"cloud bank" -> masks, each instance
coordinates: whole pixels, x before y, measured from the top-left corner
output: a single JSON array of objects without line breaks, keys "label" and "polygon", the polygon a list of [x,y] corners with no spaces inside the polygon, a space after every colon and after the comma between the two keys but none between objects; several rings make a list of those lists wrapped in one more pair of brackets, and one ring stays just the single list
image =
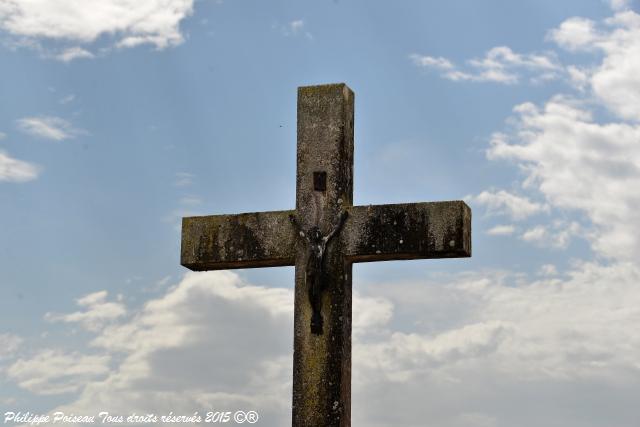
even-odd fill
[{"label": "cloud bank", "polygon": [[0,28],[12,38],[14,44],[32,47],[45,52],[47,55],[63,61],[93,57],[97,49],[127,48],[145,44],[160,49],[178,45],[183,42],[184,37],[180,29],[180,22],[193,13],[193,0],[102,0],[98,2],[89,2],[81,0],[0,0]]},{"label": "cloud bank", "polygon": [[[562,275],[546,264],[542,279],[529,280],[515,273],[495,271],[474,272],[410,283],[376,283],[376,296],[361,291],[354,297],[353,408],[354,424],[376,426],[411,426],[424,419],[441,426],[460,426],[472,421],[491,426],[538,426],[553,415],[563,426],[602,426],[603,416],[620,426],[632,426],[634,406],[623,406],[625,399],[640,392],[640,331],[628,326],[640,323],[640,270],[630,262],[607,267],[591,262],[578,262]],[[293,298],[292,290],[251,285],[232,272],[189,273],[160,296],[101,329],[92,329],[85,352],[49,348],[30,353],[19,353],[7,368],[8,378],[31,393],[68,395],[67,402],[55,409],[69,413],[92,413],[105,410],[114,413],[205,413],[209,408],[258,410],[262,425],[275,427],[289,423],[291,386]],[[103,292],[79,299],[88,307],[106,302]],[[536,407],[560,402],[569,410],[536,412]],[[596,396],[599,406],[585,405]],[[410,330],[399,326],[406,323],[414,325]]]}]

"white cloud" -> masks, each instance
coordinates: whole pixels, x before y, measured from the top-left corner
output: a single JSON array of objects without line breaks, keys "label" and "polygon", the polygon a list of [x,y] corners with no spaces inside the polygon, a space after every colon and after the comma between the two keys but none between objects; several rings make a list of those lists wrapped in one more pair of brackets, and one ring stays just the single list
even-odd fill
[{"label": "white cloud", "polygon": [[108,295],[108,291],[104,290],[102,291],[98,291],[84,296],[76,300],[77,305],[87,307],[89,307],[104,303]]},{"label": "white cloud", "polygon": [[591,84],[594,94],[601,99],[608,108],[622,118],[636,121],[640,121],[640,85],[638,85],[637,76],[640,72],[640,15],[633,12],[628,11],[618,14],[608,22],[613,28],[599,44],[605,55],[601,65],[595,70],[592,76]]},{"label": "white cloud", "polygon": [[572,78],[581,80],[584,87],[586,81],[596,97],[609,109],[623,119],[640,121],[640,87],[637,83],[637,76],[640,72],[640,15],[626,8],[626,2],[614,2],[614,8],[621,10],[601,25],[593,21],[577,17],[566,20],[560,26],[549,33],[549,37],[562,48],[571,51],[584,51],[603,55],[602,62],[591,70],[582,70],[581,74],[572,73]]},{"label": "white cloud", "polygon": [[556,266],[552,264],[545,264],[540,267],[539,274],[543,276],[554,276],[558,274],[558,271]]},{"label": "white cloud", "polygon": [[180,30],[180,23],[193,12],[193,0],[103,0],[98,3],[81,0],[60,0],[56,1],[40,0],[23,1],[19,0],[0,0],[0,28],[14,37],[21,44],[25,44],[40,48],[43,42],[55,42],[62,46],[62,50],[54,56],[66,62],[75,58],[94,56],[88,49],[95,46],[99,39],[106,40],[110,47],[131,47],[143,44],[148,44],[160,49],[180,44],[184,38]]},{"label": "white cloud", "polygon": [[529,76],[530,83],[538,83],[561,78],[580,90],[590,89],[593,95],[607,108],[622,119],[640,121],[640,88],[636,77],[640,72],[640,15],[632,10],[626,0],[611,0],[612,7],[617,11],[614,16],[600,23],[583,17],[573,17],[566,20],[557,28],[550,30],[547,37],[563,50],[574,52],[581,52],[602,55],[602,60],[599,65],[591,67],[571,65],[563,66],[557,58],[558,54],[554,52],[539,54],[519,54],[504,46],[494,47],[487,52],[484,58],[469,60],[466,68],[458,67],[446,58],[413,54],[409,56],[416,66],[438,70],[443,78],[456,81],[494,82],[508,84],[518,83],[525,76]]},{"label": "white cloud", "polygon": [[595,47],[593,42],[598,41],[600,37],[595,28],[595,22],[589,19],[578,17],[573,17],[563,22],[559,28],[553,30],[549,33],[549,37],[561,47],[570,51],[585,50],[589,50]]},{"label": "white cloud", "polygon": [[302,20],[294,20],[289,23],[289,27],[292,33],[295,34],[302,30],[304,26],[304,21]]},{"label": "white cloud", "polygon": [[50,322],[77,323],[85,329],[91,331],[98,331],[114,321],[126,315],[126,307],[120,302],[113,302],[105,301],[108,295],[107,291],[100,291],[84,296],[76,301],[77,305],[85,308],[85,310],[67,314],[45,313],[45,319]]},{"label": "white cloud", "polygon": [[79,135],[86,133],[84,130],[74,128],[70,122],[59,117],[47,116],[32,117],[26,117],[18,120],[17,122],[20,129],[26,133],[37,137],[59,141],[74,138]]},{"label": "white cloud", "polygon": [[[531,281],[512,273],[485,272],[448,276],[422,283],[392,284],[375,284],[375,291],[393,303],[395,315],[407,320],[420,319],[423,326],[413,330],[400,332],[390,327],[387,335],[360,335],[354,344],[353,373],[354,424],[373,426],[412,426],[425,419],[438,426],[462,426],[461,412],[464,420],[477,419],[488,425],[533,427],[554,422],[564,426],[633,425],[636,414],[626,397],[640,392],[640,330],[628,327],[640,321],[640,287],[640,269],[632,263],[618,263],[608,266],[585,262],[575,264],[564,280],[557,277],[555,268],[545,267],[546,279]],[[600,404],[596,407],[585,407],[584,402],[597,398]],[[530,407],[531,401],[539,402],[545,411]],[[424,395],[430,396],[428,405],[424,403]],[[562,411],[548,409],[562,407]]]},{"label": "white cloud", "polygon": [[579,234],[580,230],[580,226],[575,221],[568,224],[561,221],[557,221],[551,226],[537,225],[527,230],[521,235],[521,239],[527,242],[534,243],[543,247],[566,248],[569,242],[572,237]]},{"label": "white cloud", "polygon": [[[640,224],[637,220],[637,213],[640,209],[640,195],[635,189],[640,187],[640,126],[623,123],[595,123],[590,111],[583,108],[581,104],[564,97],[554,97],[541,109],[531,104],[520,105],[515,110],[518,117],[512,143],[505,134],[497,134],[492,140],[488,155],[492,159],[505,159],[515,162],[526,175],[525,185],[533,191],[541,192],[552,207],[585,214],[593,225],[584,230],[584,235],[592,242],[594,250],[604,256],[626,259],[633,259],[640,249]],[[564,235],[577,232],[577,225],[570,225]],[[538,231],[528,235],[530,241],[542,234]]]},{"label": "white cloud", "polygon": [[590,70],[574,66],[567,66],[567,74],[568,72],[570,82],[577,88],[580,90],[584,90],[588,86],[589,82],[589,78]]},{"label": "white cloud", "polygon": [[[268,288],[243,283],[236,274],[229,272],[209,272],[205,273],[189,273],[177,284],[171,287],[160,297],[149,301],[131,316],[100,331],[90,345],[120,361],[104,379],[90,381],[73,401],[60,407],[63,411],[80,413],[107,410],[114,413],[145,412],[165,413],[170,410],[176,413],[190,413],[218,408],[223,409],[252,409],[260,412],[261,419],[272,420],[265,425],[284,425],[289,415],[293,306],[293,294],[290,289]],[[83,301],[92,304],[105,300],[99,293]]]},{"label": "white cloud", "polygon": [[0,182],[4,181],[7,182],[25,182],[33,180],[38,177],[40,168],[33,164],[10,157],[6,152],[0,150]]},{"label": "white cloud", "polygon": [[509,47],[501,46],[490,49],[482,59],[474,59],[467,61],[469,65],[466,70],[462,70],[456,66],[448,59],[441,57],[435,57],[416,54],[411,54],[410,58],[415,65],[425,68],[432,68],[440,71],[443,78],[456,81],[494,82],[505,84],[511,84],[518,83],[523,75],[529,75],[532,82],[555,79],[560,77],[561,67],[551,54],[520,54],[512,51]]},{"label": "white cloud", "polygon": [[[600,63],[587,68],[571,66],[567,67],[572,83],[581,90],[580,99],[564,95],[556,95],[542,106],[524,103],[514,109],[517,118],[515,129],[511,135],[496,133],[492,139],[488,155],[489,159],[505,159],[516,163],[525,174],[524,187],[540,193],[553,208],[584,214],[591,223],[580,227],[570,222],[550,230],[541,226],[531,229],[520,236],[527,241],[554,240],[556,246],[564,246],[571,235],[581,235],[591,241],[593,250],[600,255],[622,260],[633,259],[640,247],[640,231],[636,214],[640,208],[640,196],[630,189],[640,186],[640,88],[637,77],[640,72],[640,15],[630,10],[625,10],[600,23],[578,17],[568,19],[548,35],[563,49],[571,51],[583,51],[600,57]],[[604,107],[614,114],[606,121],[597,118],[598,107]]]},{"label": "white cloud", "polygon": [[366,344],[361,343],[359,351],[374,357],[365,358],[364,365],[366,369],[369,361],[374,361],[374,369],[383,368],[382,376],[367,377],[375,382],[382,379],[392,382],[406,382],[411,381],[412,377],[426,369],[431,369],[439,366],[453,364],[461,360],[479,358],[495,352],[499,344],[509,332],[510,326],[502,322],[493,322],[482,322],[466,325],[458,329],[444,332],[432,337],[415,333],[393,332],[387,340]]},{"label": "white cloud", "polygon": [[68,48],[54,55],[54,58],[63,62],[69,62],[75,59],[84,58],[94,58],[93,54],[87,50],[76,46],[74,47]]},{"label": "white cloud", "polygon": [[0,333],[0,360],[13,356],[23,343],[23,339],[16,335],[8,333]]},{"label": "white cloud", "polygon": [[66,353],[59,350],[46,349],[39,352],[31,358],[22,358],[13,363],[6,371],[8,378],[16,382],[19,386],[36,394],[49,395],[75,392],[82,388],[88,381],[106,375],[109,370],[108,365],[110,358],[106,355],[84,355],[77,353]]},{"label": "white cloud", "polygon": [[528,230],[523,233],[522,239],[526,241],[540,241],[544,239],[549,235],[545,227],[539,225]]},{"label": "white cloud", "polygon": [[610,5],[613,9],[617,11],[629,9],[631,6],[631,0],[609,0]]},{"label": "white cloud", "polygon": [[0,133],[0,140],[1,140],[5,139],[7,135],[5,134],[7,133],[1,132]]},{"label": "white cloud", "polygon": [[530,201],[528,198],[510,193],[504,190],[501,190],[496,192],[484,191],[476,196],[468,197],[470,201],[487,207],[487,212],[492,215],[507,215],[514,220],[522,220],[528,217],[539,213],[548,211],[548,206],[538,203]]},{"label": "white cloud", "polygon": [[372,331],[385,327],[389,322],[393,314],[393,305],[388,299],[377,297],[365,296],[358,292],[354,292],[353,297],[352,323],[353,335],[357,336],[364,333],[372,333]]},{"label": "white cloud", "polygon": [[451,61],[443,57],[436,57],[426,56],[415,54],[411,54],[410,57],[414,63],[416,65],[424,67],[430,67],[443,70],[450,70],[455,68]]},{"label": "white cloud", "polygon": [[498,225],[493,227],[487,231],[487,234],[492,235],[510,235],[514,233],[516,228],[512,225]]}]

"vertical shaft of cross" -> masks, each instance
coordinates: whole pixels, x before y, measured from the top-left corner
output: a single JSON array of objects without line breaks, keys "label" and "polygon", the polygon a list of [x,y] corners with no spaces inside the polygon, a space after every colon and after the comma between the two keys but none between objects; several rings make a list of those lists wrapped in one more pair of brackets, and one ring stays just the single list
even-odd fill
[{"label": "vertical shaft of cross", "polygon": [[[322,333],[313,332],[311,325],[314,308],[310,298],[310,287],[314,278],[309,276],[309,239],[299,238],[296,247],[294,341],[292,426],[297,427],[350,427],[351,361],[351,263],[345,259],[341,238],[335,238],[328,242],[319,278],[315,277],[323,286],[317,306],[322,320]],[[352,205],[353,183],[353,136],[354,94],[345,84],[299,87],[298,94],[296,217],[302,232],[318,227],[323,236],[327,236],[337,225],[345,208]]]}]

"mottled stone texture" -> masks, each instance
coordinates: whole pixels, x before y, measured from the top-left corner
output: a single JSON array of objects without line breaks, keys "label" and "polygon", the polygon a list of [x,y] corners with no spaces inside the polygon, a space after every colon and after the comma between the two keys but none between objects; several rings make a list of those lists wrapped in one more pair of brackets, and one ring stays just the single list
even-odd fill
[{"label": "mottled stone texture", "polygon": [[219,215],[182,218],[182,231],[181,264],[189,269],[198,271],[243,268],[267,267],[293,265],[295,257],[295,250],[294,246],[296,235],[289,223],[289,215],[295,211],[278,211],[274,212],[260,212],[235,215]]},{"label": "mottled stone texture", "polygon": [[[455,257],[471,257],[471,210],[461,201],[365,206],[353,206],[353,136],[354,94],[344,83],[298,88],[298,130],[296,211],[263,212],[183,218],[181,264],[193,270],[207,270],[295,265],[294,354],[292,426],[297,427],[350,427],[352,262]],[[348,216],[341,230],[328,242],[324,256],[321,299],[322,333],[313,333],[310,328],[312,312],[307,271],[309,256],[309,230],[317,226],[325,237],[335,228],[343,211],[348,211]]]},{"label": "mottled stone texture", "polygon": [[357,206],[348,209],[350,219],[346,225],[342,237],[347,259],[353,262],[461,257],[471,257],[471,210],[462,200],[442,202]]},{"label": "mottled stone texture", "polygon": [[[293,426],[350,426],[351,346],[351,263],[344,258],[344,246],[339,235],[327,247],[325,278],[326,291],[322,295],[322,317],[325,324],[322,336],[311,333],[310,324],[312,312],[308,299],[308,286],[305,282],[307,257],[306,245],[300,240],[297,247],[295,285],[293,406]],[[296,212],[305,230],[317,224],[325,235],[329,233],[338,221],[342,209],[353,204],[353,134],[354,96],[352,91],[344,84],[298,88],[298,124]],[[326,191],[314,191],[314,172],[326,172]]]}]

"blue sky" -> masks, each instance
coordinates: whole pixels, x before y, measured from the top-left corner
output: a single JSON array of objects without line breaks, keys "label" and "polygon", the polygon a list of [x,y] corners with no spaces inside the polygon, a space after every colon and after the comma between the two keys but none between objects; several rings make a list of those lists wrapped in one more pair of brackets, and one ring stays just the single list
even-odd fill
[{"label": "blue sky", "polygon": [[0,0],[0,338],[0,410],[42,412],[202,412],[209,408],[242,408],[259,410],[263,426],[285,426],[290,412],[293,269],[284,268],[193,274],[179,266],[180,217],[188,215],[291,209],[295,199],[296,87],[344,81],[356,94],[354,203],[367,204],[464,199],[473,209],[473,259],[373,263],[355,266],[353,425],[440,426],[638,426],[639,420],[633,399],[640,391],[640,335],[633,325],[640,321],[638,189],[640,182],[640,19],[636,1],[376,2],[338,0],[321,2],[178,0],[103,0],[90,4],[77,0]]}]

